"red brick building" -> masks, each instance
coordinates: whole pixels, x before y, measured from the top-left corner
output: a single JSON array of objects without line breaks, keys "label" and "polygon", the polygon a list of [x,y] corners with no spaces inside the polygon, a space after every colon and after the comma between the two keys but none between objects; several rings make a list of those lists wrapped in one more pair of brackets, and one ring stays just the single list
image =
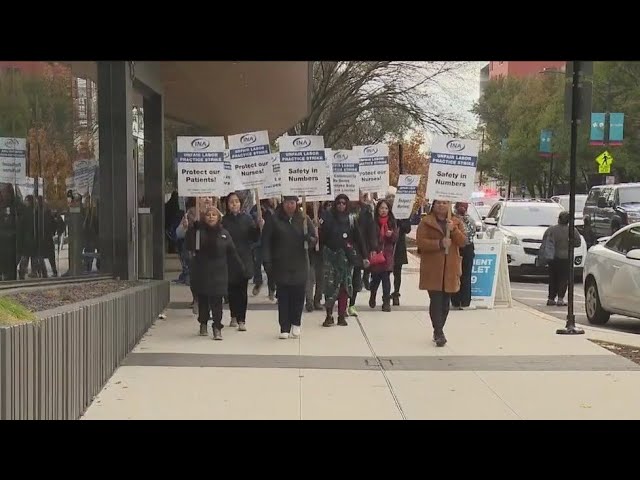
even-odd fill
[{"label": "red brick building", "polygon": [[489,78],[493,79],[500,76],[509,76],[524,77],[537,74],[546,69],[565,71],[566,61],[491,61],[489,64]]}]

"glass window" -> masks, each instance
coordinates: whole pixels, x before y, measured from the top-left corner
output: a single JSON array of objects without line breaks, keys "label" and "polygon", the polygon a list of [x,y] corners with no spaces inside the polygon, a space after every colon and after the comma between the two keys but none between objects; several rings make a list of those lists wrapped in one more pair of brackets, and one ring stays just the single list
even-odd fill
[{"label": "glass window", "polygon": [[601,191],[601,189],[597,188],[593,188],[590,192],[587,199],[586,204],[592,206],[593,206],[597,205],[597,201],[600,195]]},{"label": "glass window", "polygon": [[619,200],[619,204],[621,205],[635,203],[640,203],[640,187],[624,187],[618,189]]},{"label": "glass window", "polygon": [[[98,217],[99,204],[98,179],[98,156],[97,75],[76,74],[69,64],[50,62],[0,62],[0,280],[14,280],[84,275],[98,272],[100,268]],[[84,72],[96,71],[95,62],[76,62],[85,65]]]}]

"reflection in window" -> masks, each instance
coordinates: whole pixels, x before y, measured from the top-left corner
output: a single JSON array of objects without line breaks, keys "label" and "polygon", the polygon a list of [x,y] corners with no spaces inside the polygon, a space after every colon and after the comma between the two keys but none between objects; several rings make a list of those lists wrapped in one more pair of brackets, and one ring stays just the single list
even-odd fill
[{"label": "reflection in window", "polygon": [[98,150],[97,85],[93,79],[76,76],[68,64],[48,62],[0,62],[0,146],[0,161],[2,165],[0,172],[0,280],[9,280],[76,275],[98,272],[100,265],[100,253],[98,249]]}]

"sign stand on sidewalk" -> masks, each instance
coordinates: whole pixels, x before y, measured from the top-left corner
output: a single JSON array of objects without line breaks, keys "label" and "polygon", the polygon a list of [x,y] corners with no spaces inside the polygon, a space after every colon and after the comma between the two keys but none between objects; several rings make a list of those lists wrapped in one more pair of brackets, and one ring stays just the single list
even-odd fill
[{"label": "sign stand on sidewalk", "polygon": [[493,309],[496,303],[506,304],[508,308],[512,306],[512,301],[505,244],[501,235],[494,238],[479,238],[474,242],[475,250],[471,280],[472,303],[479,308]]}]

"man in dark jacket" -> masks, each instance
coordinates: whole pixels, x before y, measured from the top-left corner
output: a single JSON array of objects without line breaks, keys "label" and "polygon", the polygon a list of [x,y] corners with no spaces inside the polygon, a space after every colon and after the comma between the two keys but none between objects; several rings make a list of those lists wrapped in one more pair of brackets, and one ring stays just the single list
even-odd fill
[{"label": "man in dark jacket", "polygon": [[[309,249],[309,267],[310,265],[309,277],[306,288],[306,308],[307,312],[312,312],[315,310],[322,310],[321,299],[322,301],[323,277],[322,238],[318,238],[315,247]],[[314,227],[318,230],[324,214],[324,209],[318,211],[318,219],[315,218],[314,212],[313,201],[307,205],[307,217],[313,217]]]},{"label": "man in dark jacket", "polygon": [[[566,293],[568,282],[569,265],[568,261],[569,255],[569,228],[570,212],[563,211],[559,215],[558,224],[548,228],[543,237],[542,246],[549,251],[552,250],[553,258],[548,261],[549,265],[549,280],[548,299],[547,306],[566,306],[564,299]],[[574,232],[575,238],[574,248],[581,247],[581,238],[577,228]],[[547,246],[552,244],[552,249]]]},{"label": "man in dark jacket", "polygon": [[[365,201],[365,197],[363,197],[360,202],[354,202],[352,215],[354,215],[359,238],[360,252],[363,258],[368,260],[370,252],[372,251],[371,239],[375,237],[375,228],[373,218],[373,209],[371,205]],[[349,304],[348,315],[353,317],[357,317],[358,313],[355,305],[358,293],[362,290],[363,286],[368,289],[368,285],[369,271],[355,265],[353,275],[353,289]]]},{"label": "man in dark jacket", "polygon": [[[261,241],[259,238],[252,246],[253,263],[253,282],[254,286],[252,292],[253,296],[257,296],[259,294],[263,284],[263,278],[262,271],[263,263]],[[260,206],[263,219],[266,223],[273,215],[275,211],[275,205],[273,199],[262,199],[260,202]],[[268,295],[269,299],[273,301],[275,297],[275,283],[272,278],[271,279],[267,273]],[[257,209],[257,205],[255,205],[250,209],[250,214],[257,223],[258,220]]]},{"label": "man in dark jacket", "polygon": [[298,209],[296,196],[285,196],[283,204],[279,206],[272,218],[265,225],[262,236],[262,251],[264,264],[268,275],[272,275],[276,283],[280,329],[280,339],[287,339],[290,335],[295,338],[300,336],[301,318],[305,300],[305,289],[308,277],[309,266],[308,249],[313,248],[317,240],[316,232],[311,219]]}]

